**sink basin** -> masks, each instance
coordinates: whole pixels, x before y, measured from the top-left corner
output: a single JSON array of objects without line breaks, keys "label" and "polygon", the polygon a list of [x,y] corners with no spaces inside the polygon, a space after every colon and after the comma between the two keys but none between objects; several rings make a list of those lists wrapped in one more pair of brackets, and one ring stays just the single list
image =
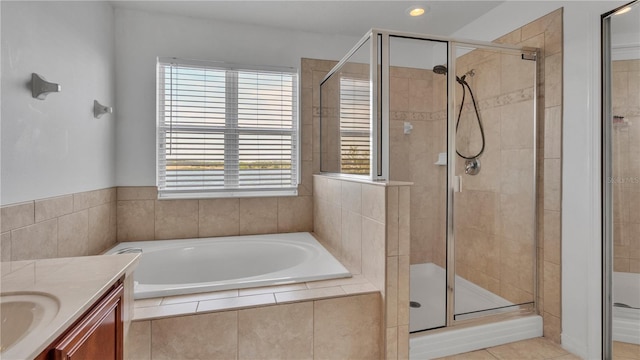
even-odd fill
[{"label": "sink basin", "polygon": [[0,330],[0,353],[6,351],[26,338],[28,334],[39,327],[47,324],[53,320],[58,312],[59,308],[59,302],[55,297],[40,293],[11,293],[0,295],[0,315],[1,319]]}]

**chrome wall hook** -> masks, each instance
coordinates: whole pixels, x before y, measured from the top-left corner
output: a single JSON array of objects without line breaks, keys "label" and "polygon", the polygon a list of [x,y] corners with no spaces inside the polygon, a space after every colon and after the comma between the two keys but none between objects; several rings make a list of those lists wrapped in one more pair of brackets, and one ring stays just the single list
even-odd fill
[{"label": "chrome wall hook", "polygon": [[46,81],[40,74],[32,73],[31,85],[32,93],[32,97],[37,99],[44,100],[47,95],[52,92],[60,92],[62,87],[58,84]]},{"label": "chrome wall hook", "polygon": [[97,100],[94,100],[94,117],[97,118],[101,118],[105,113],[112,114],[113,112],[113,108],[111,107],[100,104]]}]

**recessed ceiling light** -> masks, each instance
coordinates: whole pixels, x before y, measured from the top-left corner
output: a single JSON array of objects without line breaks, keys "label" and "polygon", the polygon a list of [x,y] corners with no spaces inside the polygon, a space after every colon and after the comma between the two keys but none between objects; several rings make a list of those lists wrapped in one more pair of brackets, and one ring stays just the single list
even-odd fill
[{"label": "recessed ceiling light", "polygon": [[632,10],[630,6],[627,6],[623,8],[614,13],[614,15],[619,15],[624,14]]},{"label": "recessed ceiling light", "polygon": [[416,17],[424,15],[428,8],[425,6],[413,6],[407,9],[407,14],[413,17]]}]

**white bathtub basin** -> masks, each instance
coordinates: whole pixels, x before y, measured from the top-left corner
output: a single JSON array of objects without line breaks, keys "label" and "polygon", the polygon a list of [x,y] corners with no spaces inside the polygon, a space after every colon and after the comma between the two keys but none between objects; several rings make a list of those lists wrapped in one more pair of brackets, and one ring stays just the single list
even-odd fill
[{"label": "white bathtub basin", "polygon": [[348,270],[341,264],[308,233],[291,233],[195,239],[131,242],[121,243],[106,253],[112,254],[127,248],[141,248],[142,254],[139,265],[134,273],[135,286],[134,295],[136,299],[264,286],[347,277],[351,276]]}]

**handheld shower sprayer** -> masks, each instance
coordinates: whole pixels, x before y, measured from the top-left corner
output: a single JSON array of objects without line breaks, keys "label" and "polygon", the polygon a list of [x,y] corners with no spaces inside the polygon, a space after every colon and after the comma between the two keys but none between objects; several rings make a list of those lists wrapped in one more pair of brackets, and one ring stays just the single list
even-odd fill
[{"label": "handheld shower sprayer", "polygon": [[[466,90],[468,90],[471,97],[482,140],[482,145],[480,150],[477,154],[469,156],[463,155],[456,148],[456,152],[461,158],[465,159],[465,173],[469,175],[475,175],[479,173],[480,167],[479,157],[484,152],[485,146],[485,136],[482,122],[479,114],[479,110],[474,95],[470,86],[466,81],[466,77],[469,76],[473,77],[476,74],[473,68],[460,77],[456,76],[456,80],[461,86],[463,91],[462,94],[462,98],[456,122],[456,132],[459,125],[466,96]],[[449,72],[445,65],[437,65],[433,67],[433,72],[440,75],[445,75]]]}]

